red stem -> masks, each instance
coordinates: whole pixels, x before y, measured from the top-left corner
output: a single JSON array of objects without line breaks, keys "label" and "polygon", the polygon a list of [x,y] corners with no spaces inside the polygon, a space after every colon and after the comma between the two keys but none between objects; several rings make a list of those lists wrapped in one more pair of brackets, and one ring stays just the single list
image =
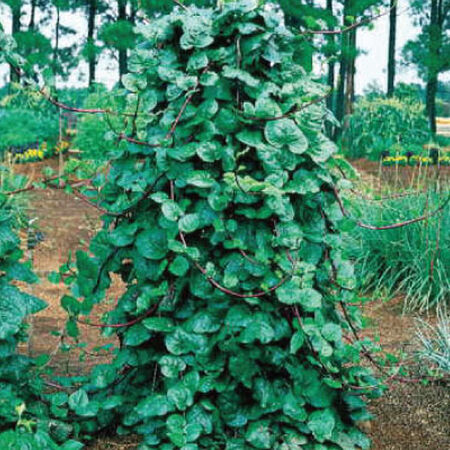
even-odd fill
[{"label": "red stem", "polygon": [[388,230],[395,229],[410,225],[419,222],[426,220],[434,216],[443,210],[447,205],[450,201],[450,194],[443,204],[431,213],[423,215],[423,216],[405,221],[388,225],[382,226],[376,226],[365,223],[355,219],[351,216],[345,208],[337,190],[336,187],[333,187],[333,191],[341,211],[343,215],[351,220],[355,221],[356,225],[362,228],[373,230]]}]

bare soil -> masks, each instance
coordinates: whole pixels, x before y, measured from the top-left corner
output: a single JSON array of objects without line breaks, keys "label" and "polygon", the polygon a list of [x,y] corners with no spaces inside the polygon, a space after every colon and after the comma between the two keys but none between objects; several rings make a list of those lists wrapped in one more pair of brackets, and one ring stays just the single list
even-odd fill
[{"label": "bare soil", "polygon": [[[88,356],[85,362],[80,362],[77,356],[56,351],[59,344],[58,338],[50,335],[50,330],[61,330],[64,326],[66,315],[60,305],[60,298],[66,291],[64,284],[55,285],[45,280],[46,275],[66,261],[69,252],[73,253],[78,249],[86,249],[89,240],[100,226],[99,212],[81,201],[60,191],[33,191],[29,197],[29,216],[38,218],[38,227],[44,234],[44,241],[35,248],[32,255],[36,269],[43,279],[40,284],[27,288],[48,302],[48,308],[33,318],[31,340],[28,350],[33,356],[42,353],[55,353],[52,363],[60,372],[78,373],[86,371],[95,364],[109,359],[109,355],[98,357]],[[376,418],[371,422],[362,425],[373,441],[373,448],[377,450],[450,450],[450,387],[437,384],[425,386],[418,383],[393,383],[390,390],[381,399],[372,402],[370,407]],[[415,325],[413,316],[402,314],[401,299],[387,303],[377,301],[364,308],[369,322],[368,335],[380,337],[381,344],[388,352],[397,353],[401,351],[411,352],[414,348]],[[137,447],[137,440],[132,437],[127,438],[106,436],[89,447],[96,450],[111,449],[128,449]],[[81,325],[83,341],[87,342],[90,349],[111,341],[100,336],[98,329]],[[103,312],[113,307],[112,303],[123,288],[117,282],[110,294],[110,304],[103,305],[95,311],[96,321],[100,321]],[[43,163],[37,163],[17,167],[17,172],[38,176]],[[372,162],[356,163],[357,168],[374,169]],[[56,166],[58,162],[52,161],[50,165]]]}]

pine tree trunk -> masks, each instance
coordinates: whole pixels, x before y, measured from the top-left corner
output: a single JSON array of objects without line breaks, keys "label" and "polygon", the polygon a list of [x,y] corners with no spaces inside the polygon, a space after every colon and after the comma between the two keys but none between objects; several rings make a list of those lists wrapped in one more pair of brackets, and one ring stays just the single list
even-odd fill
[{"label": "pine tree trunk", "polygon": [[[345,90],[348,68],[349,70],[349,52],[350,46],[349,33],[341,33],[341,48],[340,63],[335,110],[337,110],[335,114],[338,121],[342,122],[344,117],[345,105]],[[351,4],[351,0],[345,0],[343,13],[344,17],[344,27],[350,25],[348,18],[348,14]],[[341,128],[336,128],[335,139],[337,139],[341,133]]]},{"label": "pine tree trunk", "polygon": [[353,111],[353,105],[355,98],[355,84],[356,62],[356,54],[357,50],[356,46],[356,42],[357,28],[349,32],[349,51],[350,53],[348,58],[347,77],[345,99],[345,115],[350,115]]},{"label": "pine tree trunk", "polygon": [[35,26],[35,22],[36,6],[37,0],[31,0],[31,4],[30,19],[29,23],[28,28],[29,31],[34,30]]},{"label": "pine tree trunk", "polygon": [[397,0],[390,0],[390,13],[389,44],[388,55],[387,96],[392,97],[394,93],[395,84],[396,66],[395,56],[396,48],[397,21]]},{"label": "pine tree trunk", "polygon": [[89,87],[92,87],[95,82],[96,76],[96,66],[95,43],[95,20],[97,12],[97,0],[89,0],[88,23],[88,37],[87,41],[88,47],[88,65],[89,69],[88,81]]},{"label": "pine tree trunk", "polygon": [[[118,53],[119,61],[119,76],[120,84],[122,84],[121,80],[123,75],[127,73],[128,69],[128,58],[127,49],[119,49]],[[127,4],[127,0],[118,0],[118,21],[126,21],[127,19],[126,8]]]},{"label": "pine tree trunk", "polygon": [[436,121],[436,99],[438,84],[438,78],[436,74],[435,76],[429,77],[426,87],[426,103],[428,116],[431,132],[435,135],[437,130]]},{"label": "pine tree trunk", "polygon": [[60,10],[59,6],[56,6],[56,15],[55,36],[55,44],[53,50],[53,58],[52,56],[54,69],[57,71],[58,70],[57,66],[58,58],[59,45],[60,33]]},{"label": "pine tree trunk", "polygon": [[434,135],[436,132],[436,98],[438,83],[438,78],[440,62],[440,50],[442,43],[442,28],[443,24],[442,19],[442,3],[438,0],[431,0],[431,8],[429,34],[429,53],[428,70],[426,92],[426,107],[431,131]]},{"label": "pine tree trunk", "polygon": [[[327,85],[333,90],[335,86],[335,62],[330,51],[327,57],[330,58],[328,65]],[[334,111],[334,101],[333,103],[334,94],[332,93],[327,99],[327,106],[330,110]],[[333,0],[327,0],[326,8],[330,15],[333,16]],[[330,46],[330,50],[334,46],[335,42],[335,38],[332,34],[328,36],[328,45]]]},{"label": "pine tree trunk", "polygon": [[[12,34],[14,37],[14,34],[20,32],[21,28],[21,12],[22,1],[18,1],[11,7],[12,17]],[[20,82],[20,73],[17,72],[15,67],[10,66],[10,82]]]}]

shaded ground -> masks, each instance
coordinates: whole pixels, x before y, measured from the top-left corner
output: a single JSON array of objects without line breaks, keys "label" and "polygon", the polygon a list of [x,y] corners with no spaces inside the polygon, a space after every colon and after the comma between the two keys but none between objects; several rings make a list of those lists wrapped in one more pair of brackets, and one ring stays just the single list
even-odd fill
[{"label": "shaded ground", "polygon": [[[371,408],[376,417],[374,421],[364,426],[372,439],[376,450],[443,450],[450,449],[450,391],[448,387],[436,385],[424,386],[417,384],[402,384],[394,383],[390,391],[382,398],[372,403]],[[98,212],[79,200],[60,191],[37,191],[30,195],[30,217],[38,217],[38,224],[45,236],[44,241],[38,245],[33,254],[36,269],[42,275],[46,275],[64,262],[68,253],[79,248],[86,248],[86,244],[99,226]],[[366,334],[379,335],[383,346],[390,352],[411,351],[414,345],[414,317],[401,315],[401,299],[388,303],[376,302],[367,307],[365,312],[371,324]],[[54,352],[58,345],[58,339],[49,334],[50,330],[59,330],[64,326],[65,314],[58,302],[65,291],[64,284],[53,285],[46,280],[31,288],[48,302],[49,307],[33,319],[31,346],[28,350],[33,354],[45,352]],[[103,359],[88,356],[86,362],[80,363],[77,357],[58,353],[52,363],[63,372],[67,370],[72,373],[84,370]],[[99,440],[89,448],[97,450],[110,449],[128,449],[138,447],[134,438],[117,438],[109,436]],[[91,347],[109,342],[99,337],[98,330],[82,325],[83,340],[87,341]],[[38,168],[43,164],[33,164],[25,166],[18,166],[17,171],[38,174]],[[104,305],[96,311],[97,320],[102,313],[114,306]],[[114,298],[121,291],[118,282],[109,297]],[[374,165],[367,162],[369,170]]]}]

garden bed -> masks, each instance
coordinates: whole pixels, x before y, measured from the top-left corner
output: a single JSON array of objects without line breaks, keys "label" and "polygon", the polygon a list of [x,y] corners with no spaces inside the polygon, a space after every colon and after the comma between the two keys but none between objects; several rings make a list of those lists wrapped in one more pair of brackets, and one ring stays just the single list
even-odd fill
[{"label": "garden bed", "polygon": [[[374,421],[362,424],[373,441],[375,450],[420,450],[424,449],[439,450],[450,447],[450,393],[448,387],[440,385],[429,385],[393,383],[391,390],[380,399],[371,403],[371,410],[376,417]],[[36,191],[30,195],[30,216],[38,218],[38,223],[44,234],[44,240],[34,251],[33,258],[37,272],[44,275],[58,268],[70,251],[85,247],[99,225],[99,212],[77,199],[60,191]],[[379,335],[383,347],[390,352],[411,351],[415,330],[414,316],[402,314],[402,299],[398,298],[393,302],[386,303],[377,300],[364,308],[370,324],[365,333],[373,337]],[[58,344],[58,338],[50,335],[51,330],[60,330],[67,315],[60,306],[60,298],[66,292],[63,283],[55,285],[45,281],[31,288],[48,302],[49,307],[33,319],[31,341],[31,347],[23,351],[31,350],[33,355],[54,351]],[[110,356],[104,352],[99,356],[87,355],[85,362],[80,362],[74,353],[58,353],[50,363],[60,372],[83,373],[95,364],[109,360]],[[137,448],[137,441],[132,437],[112,437],[108,435],[92,444],[89,448],[93,450]],[[81,325],[82,334],[81,340],[87,342],[89,350],[112,341],[101,337],[98,329]],[[17,172],[36,176],[44,164],[37,163],[16,167]],[[106,303],[96,310],[94,320],[100,321],[101,314],[112,307]],[[117,281],[109,297],[114,298],[123,290]],[[57,168],[57,160],[50,160],[50,165]],[[432,315],[427,320],[434,322]]]}]

